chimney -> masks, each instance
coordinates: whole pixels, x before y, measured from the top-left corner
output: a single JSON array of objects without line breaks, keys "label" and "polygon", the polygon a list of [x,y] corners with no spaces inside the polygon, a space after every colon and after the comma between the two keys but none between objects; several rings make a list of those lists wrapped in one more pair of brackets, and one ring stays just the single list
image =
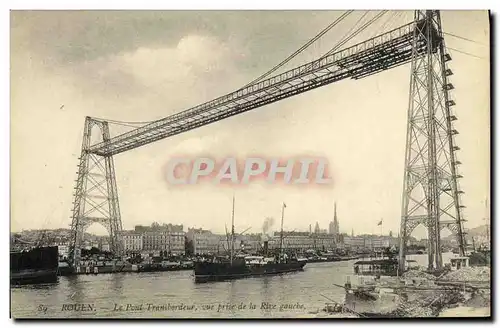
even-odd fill
[{"label": "chimney", "polygon": [[267,255],[268,253],[268,241],[266,241],[268,240],[264,241],[263,249],[264,255]]}]

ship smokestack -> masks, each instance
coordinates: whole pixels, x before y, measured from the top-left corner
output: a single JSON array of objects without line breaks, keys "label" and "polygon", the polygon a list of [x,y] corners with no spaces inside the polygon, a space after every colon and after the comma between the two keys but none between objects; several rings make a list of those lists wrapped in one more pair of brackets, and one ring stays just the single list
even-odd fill
[{"label": "ship smokestack", "polygon": [[268,241],[266,241],[268,240],[264,241],[263,249],[264,255],[267,255],[268,253]]}]

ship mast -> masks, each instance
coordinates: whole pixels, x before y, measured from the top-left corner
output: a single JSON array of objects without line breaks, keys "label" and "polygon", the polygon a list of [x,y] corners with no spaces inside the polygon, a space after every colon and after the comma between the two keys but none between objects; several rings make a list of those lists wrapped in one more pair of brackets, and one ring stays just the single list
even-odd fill
[{"label": "ship mast", "polygon": [[282,254],[283,240],[283,230],[284,212],[285,207],[286,209],[286,205],[287,204],[283,203],[282,210],[281,226],[280,235],[280,250],[279,255],[281,259]]},{"label": "ship mast", "polygon": [[232,223],[231,238],[230,259],[231,265],[233,264],[234,248],[234,218],[235,202],[235,198],[233,193],[232,211]]}]

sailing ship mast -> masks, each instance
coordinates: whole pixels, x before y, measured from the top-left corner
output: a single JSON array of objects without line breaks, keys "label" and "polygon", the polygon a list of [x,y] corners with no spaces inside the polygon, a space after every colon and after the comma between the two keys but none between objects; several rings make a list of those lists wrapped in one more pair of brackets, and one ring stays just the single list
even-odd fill
[{"label": "sailing ship mast", "polygon": [[282,210],[281,226],[280,235],[280,248],[279,255],[281,259],[282,254],[283,240],[283,230],[284,212],[285,207],[286,209],[286,205],[287,204],[283,203]]},{"label": "sailing ship mast", "polygon": [[232,211],[232,227],[231,234],[230,257],[230,261],[231,265],[233,264],[234,248],[234,219],[235,201],[235,197],[233,193]]}]

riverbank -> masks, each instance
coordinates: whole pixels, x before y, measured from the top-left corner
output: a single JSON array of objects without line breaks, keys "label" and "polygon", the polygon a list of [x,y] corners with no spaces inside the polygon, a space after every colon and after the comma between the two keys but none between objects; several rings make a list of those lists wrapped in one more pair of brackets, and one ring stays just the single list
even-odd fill
[{"label": "riverbank", "polygon": [[[78,275],[85,275],[122,273],[160,272],[169,271],[188,271],[194,269],[194,261],[186,261],[174,262],[166,261],[155,263],[145,263],[133,264],[123,261],[115,260],[113,261],[100,262],[94,261],[85,261],[83,265],[77,266],[73,272],[69,266],[59,267],[59,276]],[[346,262],[359,258],[345,256],[332,259],[311,261],[308,260],[307,263],[321,263],[342,262]]]},{"label": "riverbank", "polygon": [[459,317],[478,316],[490,317],[491,299],[490,267],[467,267],[461,269],[442,274],[438,277],[420,270],[411,270],[399,277],[383,277],[375,279],[362,279],[362,284],[347,289],[343,303],[337,303],[331,300],[320,313],[315,314],[318,318],[322,317],[343,316],[397,318],[417,318],[450,316]]},{"label": "riverbank", "polygon": [[443,316],[464,317],[468,317],[470,312],[476,316],[481,315],[486,317],[490,315],[491,301],[490,267],[466,267],[455,271],[452,271],[440,277],[434,279],[434,284],[441,289],[431,291],[430,295],[418,297],[413,301],[405,304],[405,316],[418,317],[439,317]]},{"label": "riverbank", "polygon": [[491,304],[490,291],[491,287],[490,278],[490,267],[467,267],[459,270],[449,272],[439,277],[435,277],[424,272],[418,271],[411,271],[402,276],[403,278],[410,279],[415,284],[423,287],[420,291],[412,290],[411,296],[407,293],[405,296],[406,301],[401,303],[397,310],[391,314],[391,316],[416,318],[449,316],[458,317],[468,317],[470,312],[477,316],[489,316]]}]

